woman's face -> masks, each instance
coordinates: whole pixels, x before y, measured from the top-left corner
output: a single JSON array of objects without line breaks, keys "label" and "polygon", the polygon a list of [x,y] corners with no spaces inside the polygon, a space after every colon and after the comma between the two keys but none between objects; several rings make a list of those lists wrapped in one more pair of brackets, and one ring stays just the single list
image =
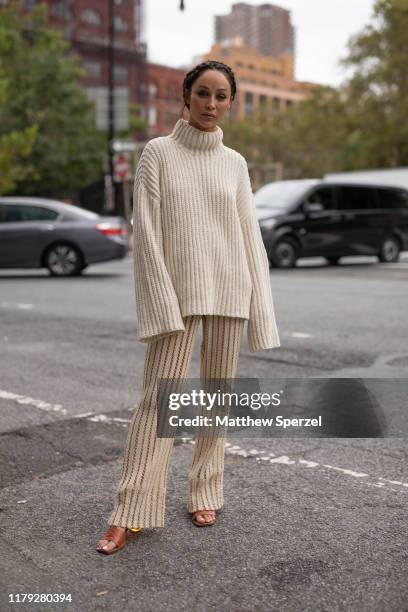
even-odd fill
[{"label": "woman's face", "polygon": [[222,71],[214,69],[207,69],[196,79],[192,86],[190,94],[186,99],[190,104],[189,112],[190,112],[189,122],[192,126],[205,131],[215,131],[225,112],[231,108],[231,88],[229,80]]}]

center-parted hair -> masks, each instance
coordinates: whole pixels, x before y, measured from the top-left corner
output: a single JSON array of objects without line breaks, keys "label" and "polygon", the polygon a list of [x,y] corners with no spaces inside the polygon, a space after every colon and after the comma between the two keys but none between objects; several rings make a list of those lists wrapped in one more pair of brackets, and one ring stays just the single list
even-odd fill
[{"label": "center-parted hair", "polygon": [[183,83],[183,96],[184,104],[188,109],[190,105],[186,100],[188,95],[191,91],[193,84],[204,71],[208,69],[218,70],[224,73],[228,79],[231,87],[231,100],[234,100],[236,92],[236,82],[234,74],[231,68],[227,65],[221,62],[214,60],[208,60],[197,65],[188,72],[186,74]]}]

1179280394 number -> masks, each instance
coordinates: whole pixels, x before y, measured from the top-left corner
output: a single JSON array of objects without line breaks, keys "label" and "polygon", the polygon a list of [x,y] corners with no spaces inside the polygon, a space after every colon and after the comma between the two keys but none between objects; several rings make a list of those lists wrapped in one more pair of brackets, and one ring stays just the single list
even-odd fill
[{"label": "1179280394 number", "polygon": [[9,593],[9,603],[33,603],[72,602],[72,596],[70,593],[66,594],[62,593]]}]

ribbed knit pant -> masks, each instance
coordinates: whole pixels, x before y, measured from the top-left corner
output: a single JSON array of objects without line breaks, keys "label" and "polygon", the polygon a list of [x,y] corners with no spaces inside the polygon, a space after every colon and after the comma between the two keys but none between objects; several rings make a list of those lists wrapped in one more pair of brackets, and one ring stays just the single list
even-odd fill
[{"label": "ribbed knit pant", "polygon": [[[212,315],[192,315],[184,318],[185,330],[147,343],[143,380],[142,396],[133,414],[126,441],[121,478],[116,491],[114,508],[108,520],[108,524],[125,527],[164,527],[165,501],[167,477],[174,438],[160,438],[156,437],[157,425],[157,410],[156,403],[158,378],[186,378],[191,361],[196,333],[201,319],[203,327],[200,373],[201,378],[234,378],[236,370],[245,319]],[[220,509],[224,504],[223,483],[225,436],[206,436],[195,439],[193,459],[188,478],[187,508],[189,512],[204,509]]]}]

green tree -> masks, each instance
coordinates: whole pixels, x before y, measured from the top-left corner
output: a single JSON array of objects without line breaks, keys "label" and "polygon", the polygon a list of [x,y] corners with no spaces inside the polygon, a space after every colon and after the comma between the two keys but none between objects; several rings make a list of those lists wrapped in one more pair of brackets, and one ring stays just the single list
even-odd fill
[{"label": "green tree", "polygon": [[[12,191],[15,187],[17,182],[29,176],[35,169],[24,161],[30,155],[37,132],[37,126],[33,125],[22,131],[13,130],[3,134],[5,126],[3,124],[3,130],[0,130],[0,195]],[[8,80],[1,77],[1,63],[0,65],[0,110],[7,95]]]},{"label": "green tree", "polygon": [[348,102],[353,109],[354,114],[355,136],[358,143],[356,150],[355,165],[359,167],[382,167],[408,165],[408,72],[407,66],[408,50],[408,2],[404,0],[377,0],[374,9],[373,23],[369,25],[360,33],[350,39],[348,56],[342,60],[342,65],[353,69],[353,75],[346,85]]},{"label": "green tree", "polygon": [[33,167],[25,163],[25,159],[31,154],[32,148],[37,132],[37,126],[34,125],[21,132],[16,131],[12,131],[7,134],[0,135],[0,195],[14,191],[17,183],[33,175],[34,171]]},{"label": "green tree", "polygon": [[0,185],[4,193],[17,192],[23,195],[74,195],[79,188],[87,185],[100,177],[105,153],[106,135],[98,131],[95,125],[93,104],[79,86],[78,77],[82,74],[77,57],[68,57],[66,52],[69,46],[60,33],[47,27],[47,7],[43,4],[36,6],[26,15],[21,15],[20,2],[12,2],[10,6],[0,11],[0,159],[1,169],[8,168],[7,177]]},{"label": "green tree", "polygon": [[372,23],[350,39],[347,55],[341,62],[344,67],[350,69],[352,74],[340,87],[318,86],[313,89],[309,98],[296,104],[289,110],[277,113],[270,113],[266,119],[260,115],[245,119],[232,126],[226,126],[226,139],[253,163],[283,162],[286,178],[318,177],[326,173],[381,167],[394,167],[408,164],[408,71],[407,67],[408,49],[408,0],[377,0],[374,9]]},{"label": "green tree", "polygon": [[282,148],[282,159],[291,177],[317,177],[334,170],[347,170],[353,167],[353,155],[356,146],[352,110],[341,90],[327,86],[315,87],[308,99],[298,104],[288,111],[285,120],[281,120],[279,128],[283,133],[281,141],[290,145]]}]

